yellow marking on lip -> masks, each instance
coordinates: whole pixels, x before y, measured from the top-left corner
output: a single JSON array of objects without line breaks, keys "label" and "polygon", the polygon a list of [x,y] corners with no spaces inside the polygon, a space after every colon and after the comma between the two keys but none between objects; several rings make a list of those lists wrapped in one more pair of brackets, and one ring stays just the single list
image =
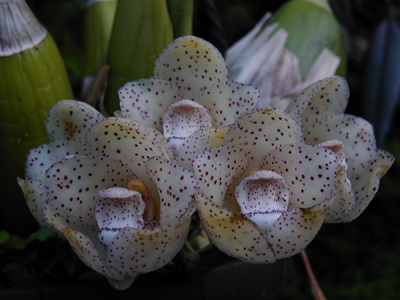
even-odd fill
[{"label": "yellow marking on lip", "polygon": [[127,189],[138,192],[142,195],[142,198],[145,203],[146,207],[143,215],[145,220],[148,222],[152,222],[155,218],[158,223],[159,219],[159,212],[160,208],[159,199],[154,197],[153,196],[147,187],[144,183],[144,182],[139,179],[134,179],[129,182],[127,186]]}]

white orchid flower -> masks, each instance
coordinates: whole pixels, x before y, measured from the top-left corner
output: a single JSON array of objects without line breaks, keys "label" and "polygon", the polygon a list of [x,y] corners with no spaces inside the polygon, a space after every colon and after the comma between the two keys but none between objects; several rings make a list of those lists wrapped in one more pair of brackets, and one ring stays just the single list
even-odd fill
[{"label": "white orchid flower", "polygon": [[117,114],[161,131],[167,139],[180,163],[190,168],[193,159],[196,155],[207,148],[220,145],[223,137],[226,133],[226,126],[232,124],[237,117],[248,109],[254,107],[259,97],[259,93],[254,87],[229,80],[226,64],[220,52],[212,45],[203,39],[192,36],[185,36],[175,40],[165,48],[156,61],[153,78],[142,79],[127,83],[119,91],[121,111]]},{"label": "white orchid flower", "polygon": [[229,255],[250,263],[271,263],[278,259],[288,257],[298,253],[308,245],[320,229],[327,211],[338,193],[335,183],[340,167],[338,157],[332,151],[322,147],[312,146],[304,144],[301,129],[297,122],[287,114],[274,109],[256,109],[241,116],[230,128],[223,142],[223,146],[206,150],[195,159],[193,165],[200,189],[195,196],[199,214],[204,228],[215,245]]},{"label": "white orchid flower", "polygon": [[349,90],[347,82],[341,77],[333,76],[319,81],[311,85],[298,94],[285,111],[298,120],[302,127],[306,143],[312,145],[320,144],[320,147],[324,147],[333,151],[339,156],[342,170],[337,183],[340,192],[334,204],[329,211],[325,219],[326,222],[350,222],[359,216],[369,204],[378,190],[380,180],[394,162],[393,155],[377,147],[372,125],[364,119],[344,113],[349,97]]},{"label": "white orchid flower", "polygon": [[46,126],[51,142],[31,150],[27,158],[26,179],[18,179],[31,212],[41,225],[56,231],[64,236],[84,263],[107,278],[116,289],[126,289],[138,275],[158,269],[167,264],[177,253],[183,245],[188,233],[192,213],[196,210],[192,200],[196,185],[193,173],[187,170],[170,159],[170,151],[166,142],[159,132],[130,120],[114,118],[105,119],[95,110],[86,104],[74,101],[61,101],[49,111]]}]

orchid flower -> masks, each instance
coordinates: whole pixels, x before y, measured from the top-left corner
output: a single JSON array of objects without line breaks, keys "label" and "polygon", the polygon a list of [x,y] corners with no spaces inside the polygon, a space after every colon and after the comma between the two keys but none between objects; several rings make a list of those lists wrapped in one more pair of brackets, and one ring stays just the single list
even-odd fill
[{"label": "orchid flower", "polygon": [[326,148],[304,144],[301,128],[292,116],[274,109],[256,109],[243,114],[229,129],[222,146],[209,149],[197,156],[193,163],[199,189],[195,196],[199,214],[204,228],[215,245],[229,255],[250,263],[271,263],[278,259],[288,257],[298,253],[308,245],[320,229],[327,211],[336,197],[337,189],[335,182],[340,170],[339,159],[334,152]]},{"label": "orchid flower", "polygon": [[127,83],[119,91],[121,111],[116,114],[130,119],[163,132],[174,152],[175,156],[180,163],[190,168],[194,157],[203,150],[212,146],[220,146],[227,129],[226,125],[232,124],[237,117],[245,111],[254,107],[259,97],[259,93],[254,87],[229,80],[226,64],[220,52],[212,45],[203,39],[191,36],[187,36],[176,39],[165,48],[156,61],[153,78],[142,79]]},{"label": "orchid flower", "polygon": [[90,267],[105,276],[116,289],[126,289],[138,275],[158,269],[167,264],[182,247],[187,236],[192,214],[195,209],[192,200],[196,185],[193,173],[170,159],[171,153],[166,142],[160,133],[131,120],[115,118],[104,119],[102,115],[85,103],[74,101],[61,101],[48,112],[46,124],[50,142],[30,151],[27,158],[26,179],[17,179],[23,191],[30,210],[41,225],[57,232],[67,239],[80,259]]},{"label": "orchid flower", "polygon": [[319,81],[309,86],[296,96],[285,111],[293,116],[301,124],[306,144],[315,145],[334,151],[338,156],[342,170],[338,177],[337,185],[340,190],[337,198],[325,217],[325,222],[349,222],[358,217],[365,209],[378,191],[380,178],[384,175],[395,160],[391,154],[377,147],[372,125],[364,119],[344,113],[349,97],[349,90],[346,80],[340,77],[334,76]]}]

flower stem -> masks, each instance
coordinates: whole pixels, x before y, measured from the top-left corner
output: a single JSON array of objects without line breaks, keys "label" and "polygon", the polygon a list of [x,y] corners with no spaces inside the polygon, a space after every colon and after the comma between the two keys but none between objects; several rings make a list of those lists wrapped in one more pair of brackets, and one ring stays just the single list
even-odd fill
[{"label": "flower stem", "polygon": [[315,276],[313,272],[307,255],[305,251],[303,250],[302,249],[301,254],[302,258],[305,265],[305,266],[308,276],[309,277],[311,286],[314,297],[314,299],[319,300],[326,300],[326,298],[323,292],[319,286]]}]

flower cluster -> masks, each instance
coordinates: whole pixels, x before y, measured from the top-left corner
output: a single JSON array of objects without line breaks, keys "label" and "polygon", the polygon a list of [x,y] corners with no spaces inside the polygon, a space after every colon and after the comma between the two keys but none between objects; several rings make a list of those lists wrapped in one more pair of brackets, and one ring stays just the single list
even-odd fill
[{"label": "flower cluster", "polygon": [[106,276],[115,287],[122,289],[128,287],[137,275],[160,268],[169,262],[181,248],[187,236],[192,215],[197,208],[203,227],[215,245],[229,255],[250,263],[267,263],[297,254],[311,242],[324,222],[345,222],[353,220],[364,210],[376,193],[381,178],[394,161],[388,152],[377,149],[372,128],[364,119],[344,114],[349,94],[346,82],[341,77],[329,77],[306,88],[293,100],[285,111],[272,108],[255,108],[260,95],[254,87],[229,80],[223,56],[210,44],[199,38],[188,36],[177,39],[164,50],[156,61],[154,77],[127,83],[119,91],[121,111],[115,112],[115,117],[105,118],[89,105],[75,101],[62,100],[49,111],[46,124],[50,142],[30,151],[27,160],[26,179],[19,182],[31,211],[41,225],[61,233],[70,243],[81,259],[92,268]]}]

